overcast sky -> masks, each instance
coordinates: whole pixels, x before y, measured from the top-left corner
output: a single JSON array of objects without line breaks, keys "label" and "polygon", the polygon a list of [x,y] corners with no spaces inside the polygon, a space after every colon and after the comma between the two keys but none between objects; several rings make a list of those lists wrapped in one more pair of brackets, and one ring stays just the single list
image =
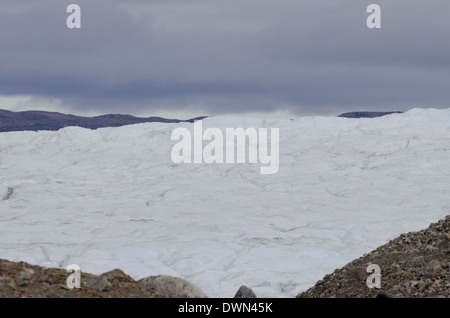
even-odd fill
[{"label": "overcast sky", "polygon": [[[137,115],[164,115],[168,117],[188,117],[207,115],[258,113],[280,116],[331,115],[354,110],[405,110],[415,107],[450,108],[450,0],[442,0],[156,0],[1,0],[0,5],[0,108],[15,110],[37,109],[62,111],[78,114],[127,113]],[[372,3],[380,4],[382,29],[368,29],[366,7]],[[81,6],[81,29],[68,29],[66,8],[71,2]]]}]

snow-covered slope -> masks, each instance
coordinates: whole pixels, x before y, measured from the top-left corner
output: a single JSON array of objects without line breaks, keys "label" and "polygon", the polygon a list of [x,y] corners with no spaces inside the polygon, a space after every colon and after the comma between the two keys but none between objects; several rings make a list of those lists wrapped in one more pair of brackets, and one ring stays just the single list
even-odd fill
[{"label": "snow-covered slope", "polygon": [[191,128],[192,124],[144,124],[94,130],[72,127],[53,132],[13,132],[0,134],[0,257],[15,261],[21,260],[40,265],[62,267],[76,262],[83,271],[98,274],[118,267],[136,279],[152,275],[165,274],[181,277],[197,285],[212,297],[232,297],[242,284],[252,288],[259,297],[292,297],[314,284],[326,274],[384,243],[401,233],[421,229],[450,213],[450,110],[414,109],[406,113],[371,119],[354,119],[323,117],[306,117],[293,120],[267,120],[226,117],[209,118],[203,121],[204,128],[262,127],[280,128],[280,168],[277,174],[261,176],[258,164],[174,164],[169,154],[175,142],[170,140],[172,129],[181,126]]}]

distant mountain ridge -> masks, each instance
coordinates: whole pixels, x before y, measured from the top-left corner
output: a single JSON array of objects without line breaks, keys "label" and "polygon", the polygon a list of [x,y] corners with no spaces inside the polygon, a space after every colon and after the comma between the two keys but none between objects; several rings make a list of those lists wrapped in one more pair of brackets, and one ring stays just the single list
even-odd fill
[{"label": "distant mountain ridge", "polygon": [[396,113],[404,113],[401,111],[392,111],[386,112],[368,111],[356,111],[352,112],[349,112],[338,115],[338,117],[353,118],[374,118]]},{"label": "distant mountain ridge", "polygon": [[85,117],[68,114],[64,114],[56,112],[38,111],[28,111],[16,112],[0,109],[0,132],[19,131],[31,131],[46,130],[55,131],[68,126],[76,126],[90,129],[94,129],[108,127],[118,127],[133,124],[153,122],[169,123],[192,122],[206,118],[207,116],[198,117],[186,120],[170,119],[159,117],[136,117],[131,115],[113,114],[109,114],[92,117]]},{"label": "distant mountain ridge", "polygon": [[[108,127],[117,127],[134,124],[154,122],[169,123],[192,122],[203,119],[209,116],[203,116],[185,120],[173,119],[168,119],[160,117],[136,117],[131,115],[119,114],[108,114],[92,117],[86,117],[56,112],[38,111],[26,111],[16,112],[0,109],[0,132],[19,131],[33,131],[44,130],[55,131],[65,127],[72,126],[94,129]],[[355,111],[341,114],[337,117],[354,118],[373,118],[395,113],[404,113],[400,111],[381,112],[369,111]]]}]

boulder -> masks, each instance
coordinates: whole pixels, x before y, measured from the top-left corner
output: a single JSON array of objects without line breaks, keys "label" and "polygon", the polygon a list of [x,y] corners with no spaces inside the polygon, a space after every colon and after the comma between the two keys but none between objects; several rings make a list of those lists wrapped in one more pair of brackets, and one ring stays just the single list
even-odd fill
[{"label": "boulder", "polygon": [[235,295],[234,298],[257,298],[256,294],[253,291],[253,290],[243,285],[244,286],[241,286]]},{"label": "boulder", "polygon": [[162,275],[157,276],[152,276],[144,278],[138,281],[138,283],[143,285],[146,289],[152,289],[164,294],[168,295],[171,297],[199,298],[207,298],[207,296],[201,289],[194,285],[180,278]]}]

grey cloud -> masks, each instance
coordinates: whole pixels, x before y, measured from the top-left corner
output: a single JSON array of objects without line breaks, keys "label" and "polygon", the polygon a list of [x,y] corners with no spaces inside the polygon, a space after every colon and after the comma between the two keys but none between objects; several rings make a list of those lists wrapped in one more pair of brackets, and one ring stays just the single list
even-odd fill
[{"label": "grey cloud", "polygon": [[[364,109],[392,109],[416,107],[450,107],[450,42],[446,40],[450,29],[450,4],[447,0],[421,1],[378,1],[382,8],[382,30],[370,30],[365,27],[366,7],[372,1],[346,0],[340,1],[246,0],[210,1],[198,0],[182,1],[96,0],[61,1],[51,0],[16,1],[6,0],[0,4],[0,95],[31,95],[61,99],[70,108],[82,110],[93,107],[100,111],[138,112],[142,109],[179,108],[196,105],[213,114],[254,111],[270,111],[286,106],[296,113],[337,113],[343,110]],[[82,30],[68,30],[65,26],[67,4],[78,3],[82,9]]]}]

